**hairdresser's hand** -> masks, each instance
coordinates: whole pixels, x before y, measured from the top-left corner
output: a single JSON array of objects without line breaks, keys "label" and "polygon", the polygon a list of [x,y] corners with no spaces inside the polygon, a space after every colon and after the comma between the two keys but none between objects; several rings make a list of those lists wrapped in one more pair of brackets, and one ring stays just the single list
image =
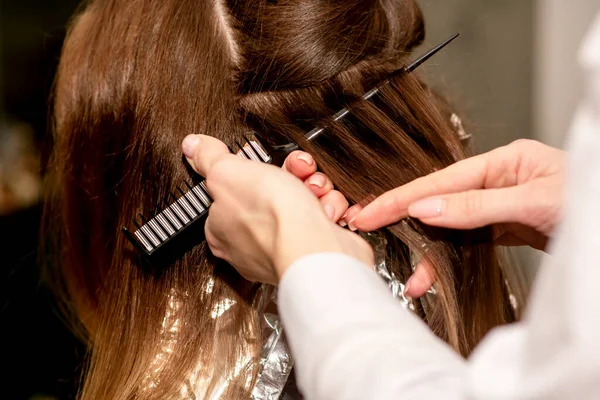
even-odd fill
[{"label": "hairdresser's hand", "polygon": [[[407,217],[417,218],[428,225],[458,229],[470,229],[493,225],[496,242],[500,245],[528,245],[538,249],[545,249],[548,239],[559,220],[561,212],[565,161],[564,152],[531,140],[519,140],[509,145],[460,162],[383,194],[361,210],[357,207],[348,211],[351,226],[364,231],[370,231],[396,222]],[[434,278],[427,267],[426,257],[418,266],[408,285],[407,295],[414,297],[420,297],[432,286]]]},{"label": "hairdresser's hand", "polygon": [[[230,154],[225,144],[214,138],[202,135],[190,135],[184,140],[183,149],[188,161],[195,171],[207,178],[207,185],[213,199],[205,229],[207,241],[214,255],[232,264],[247,280],[277,283],[291,263],[305,255],[321,252],[339,252],[358,259],[369,265],[373,265],[373,254],[369,245],[359,236],[340,227],[329,219],[319,201],[303,182],[284,170],[266,164],[245,160]],[[294,170],[296,160],[287,160],[285,169]],[[307,176],[312,176],[314,172],[307,172]]]},{"label": "hairdresser's hand", "polygon": [[317,167],[316,163],[310,154],[302,151],[293,151],[286,159],[282,168],[304,182],[304,183],[313,193],[319,200],[326,215],[332,220],[336,222],[340,220],[345,214],[348,208],[349,204],[344,195],[340,192],[334,189],[332,181],[325,175],[317,171]]}]

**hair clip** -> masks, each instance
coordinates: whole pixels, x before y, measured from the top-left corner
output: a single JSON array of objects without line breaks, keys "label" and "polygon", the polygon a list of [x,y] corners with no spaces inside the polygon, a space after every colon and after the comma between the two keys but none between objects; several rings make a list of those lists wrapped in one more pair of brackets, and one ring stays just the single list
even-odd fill
[{"label": "hair clip", "polygon": [[[154,264],[158,261],[168,263],[178,258],[184,253],[204,240],[204,226],[212,200],[206,186],[205,180],[193,186],[186,182],[186,189],[177,188],[178,196],[170,192],[170,203],[155,215],[147,216],[139,214],[139,219],[134,220],[133,224],[136,229],[131,231],[124,226],[122,229],[126,237],[140,252],[147,260]],[[244,144],[236,143],[237,151],[230,150],[239,157],[254,161],[273,164],[281,166],[285,158],[292,152],[301,148],[295,143],[291,143],[281,146],[264,146],[255,138],[246,138]],[[409,74],[458,37],[457,33],[449,39],[432,49],[408,65],[393,72],[382,82],[361,96],[365,100],[369,100],[380,91],[382,86],[389,83],[393,77],[403,74]],[[326,128],[315,127],[305,135],[307,141],[312,141],[325,132]],[[342,108],[331,117],[335,121],[340,121],[350,113],[349,108]]]}]

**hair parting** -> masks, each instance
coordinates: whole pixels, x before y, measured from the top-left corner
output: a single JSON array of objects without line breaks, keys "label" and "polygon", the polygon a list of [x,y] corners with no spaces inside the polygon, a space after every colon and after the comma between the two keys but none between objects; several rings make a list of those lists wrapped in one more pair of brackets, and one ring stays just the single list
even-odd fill
[{"label": "hair parting", "polygon": [[[212,256],[203,242],[160,272],[146,270],[120,229],[144,210],[152,210],[180,183],[195,178],[180,154],[180,143],[188,133],[209,134],[231,145],[251,130],[272,145],[294,142],[313,155],[321,169],[352,202],[359,203],[469,156],[451,122],[452,109],[414,74],[396,76],[369,102],[360,96],[392,71],[404,66],[425,35],[422,15],[414,0],[355,0],[337,1],[305,0],[253,1],[231,0],[89,0],[71,22],[61,55],[53,99],[53,146],[46,177],[46,210],[42,235],[48,255],[47,265],[65,309],[89,347],[79,399],[248,398],[258,373],[263,340],[256,297],[258,286],[241,278],[232,267]],[[437,278],[437,295],[417,303],[417,312],[433,331],[466,357],[491,327],[518,319],[520,310],[511,306],[511,292],[522,305],[518,279],[493,246],[488,229],[460,232],[429,227],[408,219],[383,230],[388,243],[388,261],[399,278],[406,279],[411,273],[411,253],[424,250]],[[327,133],[313,142],[306,141],[304,133],[316,126],[327,127]],[[353,113],[342,121],[332,122],[329,116],[347,106]]]}]

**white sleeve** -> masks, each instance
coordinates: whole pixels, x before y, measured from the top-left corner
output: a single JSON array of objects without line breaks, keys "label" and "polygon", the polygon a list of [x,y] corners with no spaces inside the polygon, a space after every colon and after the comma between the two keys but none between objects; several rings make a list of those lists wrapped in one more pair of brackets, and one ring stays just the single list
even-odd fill
[{"label": "white sleeve", "polygon": [[280,313],[295,362],[296,374],[299,387],[307,399],[436,399],[461,399],[466,378],[466,362],[439,339],[412,313],[403,309],[377,274],[367,266],[352,258],[339,254],[313,254],[296,261],[288,270],[280,283],[278,298]]},{"label": "white sleeve", "polygon": [[588,75],[587,98],[580,108],[572,133],[563,222],[553,247],[554,255],[542,268],[531,298],[527,315],[522,322],[494,330],[484,339],[469,360],[463,360],[430,332],[424,324],[392,298],[387,288],[373,270],[354,259],[338,254],[315,254],[296,261],[284,275],[279,287],[279,308],[294,358],[299,388],[308,400],[408,399],[531,400],[600,399],[600,18],[582,53],[582,64]]}]

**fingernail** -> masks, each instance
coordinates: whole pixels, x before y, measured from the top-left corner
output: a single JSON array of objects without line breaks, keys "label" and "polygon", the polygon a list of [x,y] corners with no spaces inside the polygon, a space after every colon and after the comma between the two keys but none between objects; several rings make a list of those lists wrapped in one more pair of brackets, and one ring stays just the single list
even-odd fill
[{"label": "fingernail", "polygon": [[326,182],[326,177],[320,174],[315,174],[309,178],[308,183],[309,185],[313,185],[319,187],[319,188],[323,188]]},{"label": "fingernail", "polygon": [[338,222],[339,225],[344,228],[349,225],[346,223],[346,219],[348,215],[348,211],[346,211],[343,215]]},{"label": "fingernail", "polygon": [[297,157],[298,159],[303,161],[304,162],[309,166],[311,166],[314,164],[314,160],[310,154],[304,152],[300,152]]},{"label": "fingernail", "polygon": [[353,222],[355,218],[353,218],[348,222],[348,226],[351,231],[357,231],[357,229]]},{"label": "fingernail", "polygon": [[325,206],[324,204],[324,209],[325,213],[329,219],[333,219],[335,216],[335,208],[334,206],[330,204],[326,204]]},{"label": "fingernail", "polygon": [[199,135],[189,134],[191,135],[186,136],[184,140],[183,139],[182,148],[183,154],[188,158],[193,158],[194,152],[194,151],[200,140],[201,139],[197,136]]},{"label": "fingernail", "polygon": [[416,202],[409,206],[408,211],[409,216],[415,218],[432,218],[441,216],[444,210],[445,206],[445,200],[437,198],[439,199],[426,199]]}]

